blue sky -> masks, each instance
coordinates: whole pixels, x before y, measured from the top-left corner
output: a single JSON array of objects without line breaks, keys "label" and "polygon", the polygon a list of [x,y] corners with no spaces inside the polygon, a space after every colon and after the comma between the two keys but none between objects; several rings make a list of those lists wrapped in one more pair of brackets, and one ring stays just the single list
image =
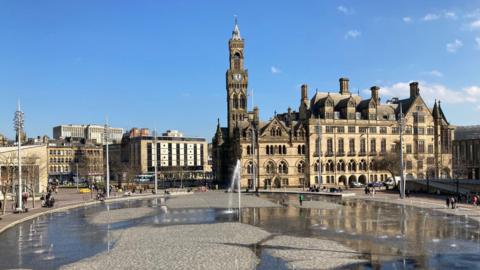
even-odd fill
[{"label": "blue sky", "polygon": [[349,76],[352,90],[366,97],[370,86],[379,84],[383,101],[392,96],[408,97],[408,82],[415,80],[420,81],[421,92],[430,106],[435,98],[439,98],[449,121],[456,125],[480,124],[480,0],[424,1],[177,1],[114,0],[0,1],[0,133],[13,137],[12,120],[18,98],[26,115],[26,130],[29,136],[51,135],[53,126],[64,123],[103,123],[107,115],[112,126],[127,128],[141,127],[182,130],[186,135],[212,138],[218,117],[226,125],[225,71],[228,65],[228,43],[233,27],[233,15],[237,15],[242,36],[246,43],[246,65],[249,71],[249,88],[254,90],[254,104],[259,106],[262,120],[270,118],[274,112],[284,112],[290,106],[297,111],[300,97],[299,84],[308,83],[311,97],[317,88],[321,91],[338,91],[338,77]]}]

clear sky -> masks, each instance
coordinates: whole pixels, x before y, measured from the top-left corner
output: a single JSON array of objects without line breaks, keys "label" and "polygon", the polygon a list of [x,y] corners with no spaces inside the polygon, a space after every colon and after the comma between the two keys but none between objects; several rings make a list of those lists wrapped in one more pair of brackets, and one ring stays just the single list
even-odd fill
[{"label": "clear sky", "polygon": [[268,119],[276,112],[284,112],[289,106],[298,111],[300,95],[299,84],[308,83],[310,98],[316,90],[338,92],[338,77],[350,77],[351,88],[365,97],[369,96],[368,88],[373,85],[380,85],[383,102],[390,96],[408,97],[408,82],[415,80],[420,82],[421,93],[431,107],[435,98],[441,99],[447,118],[455,125],[480,124],[480,0],[420,1],[224,1],[68,0],[27,0],[2,1],[0,6],[0,133],[13,137],[13,115],[19,98],[26,116],[26,131],[29,136],[51,135],[53,125],[103,123],[107,115],[112,126],[125,128],[140,127],[181,130],[187,135],[211,138],[214,133],[217,119],[226,125],[226,101],[225,74],[228,64],[228,43],[233,27],[233,16],[237,15],[242,36],[246,43],[245,59],[249,74],[249,89],[253,89],[255,105],[259,105],[261,119]]}]

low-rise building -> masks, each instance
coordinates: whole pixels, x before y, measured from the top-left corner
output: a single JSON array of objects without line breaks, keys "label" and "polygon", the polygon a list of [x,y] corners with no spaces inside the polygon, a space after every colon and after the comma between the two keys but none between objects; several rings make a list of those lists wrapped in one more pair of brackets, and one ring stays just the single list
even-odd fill
[{"label": "low-rise building", "polygon": [[460,126],[455,129],[455,139],[453,142],[453,173],[455,178],[472,179],[480,179],[480,124],[475,126]]},{"label": "low-rise building", "polygon": [[[47,145],[30,145],[21,147],[22,182],[28,192],[33,189],[37,193],[46,191],[48,181],[47,162],[48,164],[47,151]],[[11,146],[9,147],[0,147],[0,186],[16,186],[18,182],[18,171],[17,146]]]},{"label": "low-rise building", "polygon": [[48,144],[48,174],[50,179],[62,182],[73,182],[77,175],[81,180],[102,181],[104,176],[103,147],[89,142],[84,143],[79,141],[70,142],[68,141],[53,141]]}]

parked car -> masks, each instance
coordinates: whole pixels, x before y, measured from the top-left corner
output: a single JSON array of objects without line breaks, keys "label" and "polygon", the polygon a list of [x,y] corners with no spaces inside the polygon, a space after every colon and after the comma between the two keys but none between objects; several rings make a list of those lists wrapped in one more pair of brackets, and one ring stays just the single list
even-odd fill
[{"label": "parked car", "polygon": [[370,187],[383,187],[386,185],[382,182],[372,182],[367,185]]},{"label": "parked car", "polygon": [[353,188],[363,188],[364,186],[362,183],[358,182],[350,182],[350,187]]}]

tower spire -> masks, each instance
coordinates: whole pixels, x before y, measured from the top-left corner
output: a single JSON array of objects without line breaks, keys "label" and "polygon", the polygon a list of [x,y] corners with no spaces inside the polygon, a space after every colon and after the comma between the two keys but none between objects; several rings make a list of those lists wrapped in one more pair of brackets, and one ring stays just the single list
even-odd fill
[{"label": "tower spire", "polygon": [[234,29],[232,33],[232,39],[235,40],[241,40],[240,31],[238,26],[238,22],[237,15],[234,15],[234,23],[235,21]]}]

